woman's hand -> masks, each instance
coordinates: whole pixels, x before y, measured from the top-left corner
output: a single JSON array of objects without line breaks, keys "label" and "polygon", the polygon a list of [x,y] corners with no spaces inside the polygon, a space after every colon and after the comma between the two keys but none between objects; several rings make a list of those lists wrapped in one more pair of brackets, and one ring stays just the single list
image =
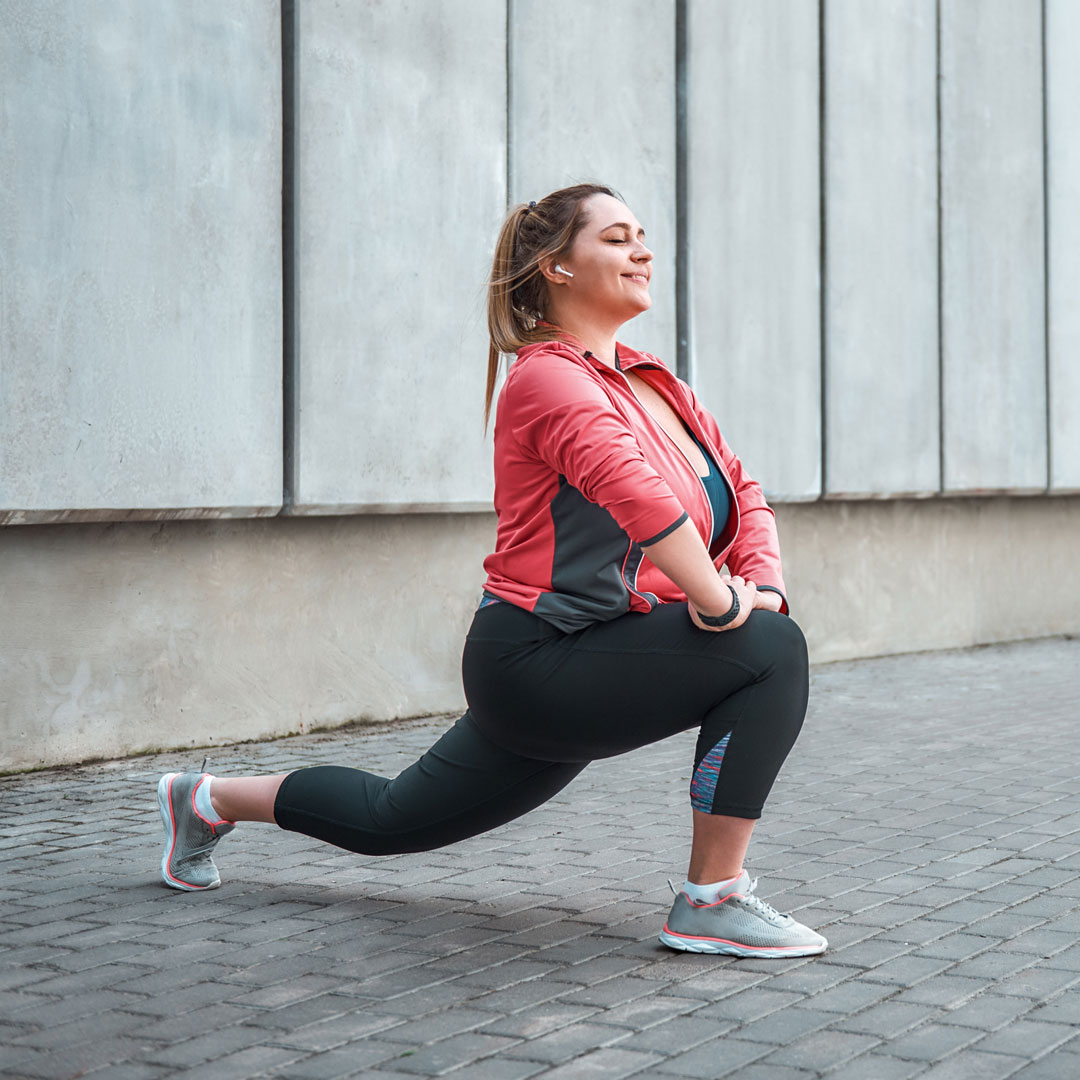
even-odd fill
[{"label": "woman's hand", "polygon": [[783,601],[780,594],[772,590],[756,591],[755,598],[754,607],[779,613],[782,609]]},{"label": "woman's hand", "polygon": [[[695,625],[701,629],[716,632],[721,632],[737,628],[747,621],[753,608],[765,605],[758,603],[758,594],[755,583],[746,581],[740,576],[733,576],[729,578],[721,578],[724,583],[731,586],[738,597],[739,607],[739,613],[735,619],[721,627],[708,626],[699,619],[697,610],[692,602],[687,603],[691,618]],[[703,614],[711,615],[715,613],[707,611]],[[721,611],[714,614],[723,614]]]},{"label": "woman's hand", "polygon": [[[645,552],[654,565],[683,590],[688,599],[691,619],[699,628],[714,631],[738,628],[745,622],[755,607],[778,611],[782,605],[781,597],[775,592],[758,593],[755,583],[737,575],[723,577],[719,575],[693,523],[688,518],[664,538],[646,547]],[[732,601],[730,585],[735,591],[739,602],[739,615],[723,627],[709,627],[700,621],[697,613],[709,617],[723,616],[731,609]]]}]

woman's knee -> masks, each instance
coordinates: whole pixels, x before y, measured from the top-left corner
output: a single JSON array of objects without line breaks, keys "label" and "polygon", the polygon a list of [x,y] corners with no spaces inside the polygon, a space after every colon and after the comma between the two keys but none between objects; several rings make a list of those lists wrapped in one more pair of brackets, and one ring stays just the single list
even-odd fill
[{"label": "woman's knee", "polygon": [[754,625],[760,639],[759,645],[770,667],[790,678],[798,678],[803,681],[808,680],[808,651],[805,637],[798,623],[789,616],[770,611],[759,609],[753,613],[746,626]]}]

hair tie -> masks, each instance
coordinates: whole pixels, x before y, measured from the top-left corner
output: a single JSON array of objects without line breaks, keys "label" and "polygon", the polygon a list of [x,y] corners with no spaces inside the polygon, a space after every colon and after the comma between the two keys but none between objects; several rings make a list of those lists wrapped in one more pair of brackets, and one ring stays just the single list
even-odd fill
[{"label": "hair tie", "polygon": [[526,213],[530,212],[531,210],[535,209],[537,204],[535,200],[531,201],[526,209]]}]

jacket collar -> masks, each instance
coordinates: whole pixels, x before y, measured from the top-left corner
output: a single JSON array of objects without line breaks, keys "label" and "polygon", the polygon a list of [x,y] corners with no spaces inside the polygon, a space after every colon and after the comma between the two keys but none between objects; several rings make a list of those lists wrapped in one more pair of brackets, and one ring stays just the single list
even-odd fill
[{"label": "jacket collar", "polygon": [[[562,339],[535,343],[524,346],[517,352],[517,359],[522,360],[541,351],[548,352],[586,363],[600,371],[613,372],[611,366],[593,356],[579,340],[566,333]],[[621,342],[616,342],[616,370],[624,372],[640,366],[659,368],[669,370],[653,355],[639,352]]]}]

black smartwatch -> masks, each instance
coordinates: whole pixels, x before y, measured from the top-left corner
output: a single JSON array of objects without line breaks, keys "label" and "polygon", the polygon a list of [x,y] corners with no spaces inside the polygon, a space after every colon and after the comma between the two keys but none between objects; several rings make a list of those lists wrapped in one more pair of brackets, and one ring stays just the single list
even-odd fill
[{"label": "black smartwatch", "polygon": [[732,594],[733,602],[728,612],[719,616],[708,616],[695,609],[698,619],[706,626],[713,628],[718,628],[728,625],[738,617],[740,609],[738,595],[734,587],[728,583],[728,587]]}]

